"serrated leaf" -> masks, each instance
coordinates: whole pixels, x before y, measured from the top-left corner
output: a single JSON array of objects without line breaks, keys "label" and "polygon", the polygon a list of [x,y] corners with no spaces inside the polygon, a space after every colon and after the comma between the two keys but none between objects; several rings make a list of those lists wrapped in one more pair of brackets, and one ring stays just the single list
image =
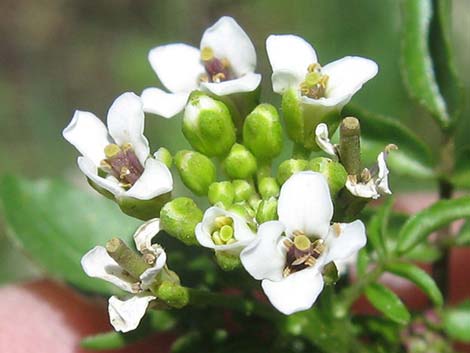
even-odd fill
[{"label": "serrated leaf", "polygon": [[443,304],[443,297],[440,291],[432,277],[428,275],[425,271],[418,267],[409,263],[397,262],[395,263],[391,263],[386,266],[386,270],[401,277],[405,278],[412,282],[417,286],[432,300],[435,305],[440,306]]},{"label": "serrated leaf", "polygon": [[421,242],[430,234],[434,231],[458,219],[470,217],[470,197],[468,196],[456,199],[439,201],[427,208],[410,217],[401,230],[398,237],[398,245],[397,250],[399,254],[404,254]]},{"label": "serrated leaf", "polygon": [[429,41],[430,24],[433,15],[432,0],[404,0],[402,12],[403,16],[402,66],[402,71],[408,91],[413,98],[420,104],[432,115],[442,128],[448,128],[450,120],[445,101],[441,95],[433,68],[433,62],[430,54]]},{"label": "serrated leaf", "polygon": [[388,318],[397,323],[404,325],[408,323],[410,319],[410,314],[406,307],[396,294],[394,292],[380,284],[375,283],[370,285],[365,288],[365,294],[367,298],[375,308],[382,312]]},{"label": "serrated leaf", "polygon": [[467,300],[466,302],[460,304],[459,306],[445,310],[443,318],[443,325],[444,329],[448,336],[455,340],[468,343],[470,342],[470,301]]},{"label": "serrated leaf", "polygon": [[3,215],[11,235],[18,244],[41,266],[51,275],[66,281],[84,290],[108,294],[119,292],[115,287],[100,280],[89,278],[83,271],[80,264],[81,257],[89,250],[96,245],[104,245],[106,241],[114,236],[118,235],[130,244],[133,231],[137,228],[139,222],[121,213],[115,204],[105,199],[74,188],[64,182],[43,180],[34,182],[9,176],[3,178],[0,183],[0,199]]}]

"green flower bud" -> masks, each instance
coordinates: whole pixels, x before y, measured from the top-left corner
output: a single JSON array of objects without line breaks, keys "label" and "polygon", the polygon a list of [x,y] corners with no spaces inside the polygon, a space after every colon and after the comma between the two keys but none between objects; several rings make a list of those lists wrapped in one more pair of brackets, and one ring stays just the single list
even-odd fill
[{"label": "green flower bud", "polygon": [[164,147],[161,147],[154,153],[154,157],[158,160],[165,164],[168,168],[171,168],[172,167],[173,159],[171,154],[169,150]]},{"label": "green flower bud", "polygon": [[244,202],[239,202],[237,203],[232,205],[228,210],[239,215],[249,222],[251,220],[255,217],[255,212],[248,203]]},{"label": "green flower bud", "polygon": [[232,183],[234,190],[234,200],[235,202],[246,201],[250,198],[251,195],[255,194],[255,192],[254,188],[251,183],[245,180],[244,180],[237,179],[232,181]]},{"label": "green flower bud", "polygon": [[216,180],[216,170],[214,164],[209,158],[202,154],[197,152],[186,150],[181,150],[175,156],[175,164],[183,182],[191,191],[200,196],[207,195],[209,186]]},{"label": "green flower bud", "polygon": [[181,308],[187,305],[189,301],[189,294],[187,288],[183,287],[178,284],[172,283],[173,282],[163,281],[158,288],[157,295],[159,299],[163,301],[168,305],[175,308]]},{"label": "green flower bud", "polygon": [[214,205],[220,203],[226,208],[230,207],[234,201],[234,188],[231,182],[227,181],[217,182],[213,183],[209,186],[208,195],[209,202]]},{"label": "green flower bud", "polygon": [[332,135],[338,126],[340,119],[340,109],[337,107],[330,107],[313,104],[303,103],[300,94],[297,89],[290,89],[285,91],[282,97],[282,107],[283,115],[288,136],[295,143],[302,146],[308,150],[318,150],[319,148],[315,141],[315,129],[318,124],[323,123],[327,124]]},{"label": "green flower bud", "polygon": [[332,261],[323,268],[322,276],[326,285],[333,285],[338,281],[339,277],[338,271],[336,266]]},{"label": "green flower bud", "polygon": [[225,171],[231,178],[236,179],[246,179],[252,176],[256,172],[257,168],[257,163],[255,158],[249,150],[245,146],[238,144],[234,144],[225,160],[223,161]]},{"label": "green flower bud", "polygon": [[288,159],[290,160],[286,160],[279,165],[277,173],[277,180],[280,185],[281,185],[291,176],[295,173],[298,172],[303,171],[308,169],[308,161],[300,159]]},{"label": "green flower bud", "polygon": [[116,197],[116,201],[123,212],[129,216],[143,220],[147,220],[158,217],[160,211],[165,204],[169,201],[171,197],[171,193],[166,193],[152,199],[148,200],[142,200],[134,198],[128,197]]},{"label": "green flower bud", "polygon": [[222,251],[216,251],[215,254],[218,265],[225,271],[230,271],[235,269],[241,267],[241,263],[239,257],[240,256],[235,255]]},{"label": "green flower bud", "polygon": [[162,229],[172,236],[178,239],[188,245],[199,244],[195,236],[195,228],[198,223],[202,221],[203,213],[198,207],[194,201],[189,198],[181,197],[168,202],[161,210],[160,215],[160,224]]},{"label": "green flower bud", "polygon": [[276,198],[272,198],[268,200],[263,200],[259,205],[256,216],[256,219],[259,225],[260,224],[269,221],[278,219],[277,208],[278,202]]},{"label": "green flower bud", "polygon": [[193,148],[202,153],[208,156],[222,156],[228,153],[231,146],[235,143],[236,139],[235,128],[228,108],[221,102],[211,97],[200,92],[194,92],[191,96],[184,112],[183,125],[182,129],[184,135]]},{"label": "green flower bud", "polygon": [[275,178],[271,177],[265,177],[259,182],[258,189],[263,199],[268,199],[272,197],[276,197],[279,196],[280,188]]},{"label": "green flower bud", "polygon": [[343,188],[346,182],[347,178],[347,173],[343,165],[328,158],[322,157],[318,157],[313,159],[309,162],[309,169],[313,171],[318,172],[322,174],[326,177],[330,190],[332,196],[336,195],[337,192]]},{"label": "green flower bud", "polygon": [[243,128],[243,139],[244,143],[256,157],[261,160],[269,160],[279,155],[282,149],[283,144],[282,133],[282,128],[280,122],[279,116],[275,107],[268,104],[260,104],[246,118]]}]

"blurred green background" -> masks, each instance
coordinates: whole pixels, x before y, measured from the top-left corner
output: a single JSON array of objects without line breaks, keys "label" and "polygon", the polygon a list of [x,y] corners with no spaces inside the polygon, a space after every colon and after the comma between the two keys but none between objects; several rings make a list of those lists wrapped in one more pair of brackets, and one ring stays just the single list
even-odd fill
[{"label": "blurred green background", "polygon": [[[0,8],[0,174],[18,174],[34,178],[47,177],[63,177],[84,185],[84,180],[75,164],[77,153],[61,136],[61,132],[71,118],[75,109],[88,110],[103,118],[114,98],[124,91],[133,91],[139,94],[146,87],[160,85],[147,60],[147,52],[156,45],[178,41],[198,46],[202,32],[222,15],[232,15],[251,37],[257,49],[258,57],[258,71],[264,74],[262,97],[264,101],[279,102],[279,98],[271,93],[270,70],[265,51],[264,41],[269,34],[296,33],[313,44],[323,65],[346,55],[358,55],[374,59],[380,66],[379,75],[354,97],[353,101],[366,109],[398,118],[438,149],[435,138],[436,128],[425,117],[423,111],[408,99],[400,73],[400,0],[295,0],[291,1],[277,0],[177,0],[167,1],[119,0],[72,1],[62,0],[1,0]],[[458,71],[465,86],[466,99],[469,95],[470,79],[468,74],[470,67],[470,0],[455,0],[453,7],[453,37]],[[154,149],[165,144],[173,152],[183,145],[179,119],[167,120],[153,116],[148,116],[146,134]],[[7,242],[3,230],[0,234],[0,282],[32,276],[31,269],[26,265],[22,268],[18,252]],[[467,105],[460,134],[459,148],[463,148],[470,130],[469,109]]]}]

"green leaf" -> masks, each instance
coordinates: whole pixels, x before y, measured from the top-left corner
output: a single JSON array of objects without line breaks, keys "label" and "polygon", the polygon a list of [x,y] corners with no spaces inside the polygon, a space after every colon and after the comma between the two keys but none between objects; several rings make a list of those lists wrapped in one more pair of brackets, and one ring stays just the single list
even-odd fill
[{"label": "green leaf", "polygon": [[381,207],[378,208],[377,212],[373,215],[368,223],[367,230],[368,239],[373,247],[382,257],[386,254],[387,250],[386,245],[386,233],[388,225],[388,222],[393,204],[393,198],[388,198]]},{"label": "green leaf", "polygon": [[446,104],[440,92],[433,68],[433,63],[430,55],[429,40],[430,25],[433,13],[432,4],[432,0],[403,0],[403,16],[402,71],[407,88],[411,96],[429,112],[436,120],[442,128],[447,128],[449,124],[450,120],[447,110]]},{"label": "green leaf", "polygon": [[470,301],[468,300],[456,307],[448,309],[444,312],[443,321],[443,325],[444,329],[448,336],[455,340],[468,343],[470,342]]},{"label": "green leaf", "polygon": [[391,263],[386,266],[386,270],[401,277],[405,278],[409,280],[415,284],[432,300],[435,305],[440,306],[443,304],[443,297],[439,289],[431,276],[428,275],[425,271],[418,267],[414,265],[407,263],[399,262]]},{"label": "green leaf", "polygon": [[461,246],[470,246],[470,220],[467,220],[465,224],[463,225],[458,234],[456,240],[456,245]]},{"label": "green leaf", "polygon": [[387,317],[396,323],[404,325],[408,323],[410,319],[410,314],[406,307],[396,294],[389,289],[379,284],[375,283],[370,285],[365,288],[365,294],[368,299],[374,307],[380,311]]},{"label": "green leaf", "polygon": [[427,208],[410,217],[401,230],[398,237],[398,246],[397,250],[399,254],[404,254],[421,242],[430,234],[434,231],[456,220],[470,216],[470,197],[468,196],[456,199],[439,201]]},{"label": "green leaf", "polygon": [[144,317],[136,330],[128,333],[123,333],[112,331],[86,337],[79,344],[84,348],[94,350],[116,349],[124,347],[131,343],[142,339],[155,332],[162,332],[170,330],[175,327],[176,321],[170,313],[163,311],[148,311]]},{"label": "green leaf", "polygon": [[11,236],[30,256],[50,274],[66,281],[84,290],[97,292],[105,294],[118,293],[117,288],[101,280],[89,278],[83,271],[80,264],[81,257],[89,250],[96,245],[104,245],[106,241],[114,236],[118,235],[132,245],[131,235],[140,222],[121,213],[115,204],[105,199],[74,188],[63,182],[42,180],[34,182],[23,179],[7,176],[0,181],[0,198],[3,214]]}]

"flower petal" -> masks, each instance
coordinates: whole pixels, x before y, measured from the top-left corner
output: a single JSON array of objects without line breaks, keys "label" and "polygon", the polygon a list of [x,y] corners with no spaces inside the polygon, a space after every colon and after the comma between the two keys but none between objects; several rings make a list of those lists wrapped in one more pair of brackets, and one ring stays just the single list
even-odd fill
[{"label": "flower petal", "polygon": [[317,58],[316,53],[313,47],[301,37],[293,35],[270,35],[266,41],[266,47],[268,56],[273,72],[284,71],[291,72],[296,77],[305,77],[309,65],[317,62]]},{"label": "flower petal", "polygon": [[222,96],[237,93],[247,92],[251,92],[255,90],[259,85],[261,81],[261,75],[256,73],[249,73],[241,77],[233,80],[229,80],[218,83],[214,83],[204,82],[201,83],[201,90],[212,93],[218,96]]},{"label": "flower petal", "polygon": [[114,177],[110,176],[107,178],[100,177],[98,174],[97,168],[93,161],[86,157],[78,157],[77,162],[80,169],[86,176],[88,178],[94,183],[98,186],[108,191],[118,198],[123,192],[124,194],[124,189],[120,185],[118,181]]},{"label": "flower petal", "polygon": [[116,331],[125,332],[131,331],[137,328],[148,307],[149,302],[157,298],[153,296],[134,296],[126,300],[121,300],[113,296],[109,300],[108,310],[111,324]]},{"label": "flower petal", "polygon": [[262,280],[262,287],[272,305],[278,310],[284,314],[289,315],[299,311],[307,310],[313,305],[323,288],[324,284],[322,276],[316,267],[312,267],[294,273],[277,282],[266,280]]},{"label": "flower petal", "polygon": [[131,92],[127,92],[120,95],[112,104],[108,112],[107,119],[108,128],[110,134],[118,145],[122,145],[128,143],[132,144],[135,153],[142,165],[144,164],[150,153],[148,140],[145,137],[143,133],[144,129],[144,115],[142,101],[138,96]]},{"label": "flower petal", "polygon": [[328,127],[325,123],[320,123],[322,124],[318,124],[315,130],[315,140],[318,146],[326,153],[332,156],[337,157],[336,153],[336,149],[335,147],[331,142],[329,138]]},{"label": "flower petal", "polygon": [[147,88],[142,92],[141,97],[143,104],[143,110],[148,113],[156,114],[165,118],[171,118],[173,117],[183,110],[189,97],[189,93],[168,93],[158,88]]},{"label": "flower petal", "polygon": [[273,91],[280,94],[284,93],[288,88],[294,87],[299,88],[301,83],[304,77],[292,71],[279,70],[272,73],[271,81],[272,80]]},{"label": "flower petal", "polygon": [[200,76],[205,73],[205,69],[201,62],[199,49],[182,43],[175,43],[156,47],[149,52],[148,59],[153,69],[156,73],[163,85],[172,92],[177,93],[189,93],[198,88]]},{"label": "flower petal", "polygon": [[144,169],[143,173],[140,177],[130,189],[124,193],[125,196],[143,200],[149,200],[166,193],[170,192],[173,188],[173,181],[171,173],[165,164],[152,158],[148,158],[144,165]]},{"label": "flower petal", "polygon": [[151,240],[159,233],[160,229],[160,218],[155,218],[146,222],[139,227],[135,232],[133,236],[136,246],[137,250],[143,253],[147,251],[153,251]]},{"label": "flower petal", "polygon": [[242,263],[247,272],[257,280],[268,279],[274,281],[280,281],[283,277],[283,270],[286,260],[280,241],[282,241],[282,234],[284,231],[284,227],[281,222],[276,221],[264,222],[259,228],[257,238],[252,242],[241,252],[240,257]]},{"label": "flower petal", "polygon": [[367,198],[377,199],[381,196],[373,179],[370,180],[366,183],[357,182],[357,179],[353,176],[348,176],[345,186],[351,194],[358,197]]},{"label": "flower petal", "polygon": [[220,59],[226,59],[229,61],[231,68],[237,77],[240,77],[255,70],[256,64],[256,54],[254,46],[249,37],[232,17],[223,16],[217,22],[205,31],[201,39],[200,48],[208,47],[212,49],[216,58]]},{"label": "flower petal", "polygon": [[372,78],[378,73],[378,65],[373,61],[365,58],[353,56],[348,56],[330,63],[322,68],[323,73],[329,76],[327,87],[326,95],[328,98],[339,97],[343,97],[342,100],[343,105],[349,102],[351,98],[362,86],[366,82]]},{"label": "flower petal", "polygon": [[156,261],[152,267],[144,271],[139,277],[141,281],[141,286],[142,290],[147,290],[150,286],[154,284],[156,276],[161,272],[166,263],[167,258],[166,253],[163,248],[158,245],[154,245],[152,248],[152,251],[156,257]]},{"label": "flower petal", "polygon": [[378,192],[381,194],[392,194],[392,192],[389,187],[388,181],[388,177],[389,171],[387,167],[386,160],[386,152],[381,152],[378,156],[377,161],[379,170],[376,182]]},{"label": "flower petal", "polygon": [[68,126],[63,131],[63,137],[70,143],[84,156],[90,159],[95,165],[99,165],[101,161],[105,158],[104,149],[111,141],[108,135],[107,129],[103,122],[92,113],[77,110]]},{"label": "flower petal", "polygon": [[[367,241],[365,227],[362,221],[358,220],[351,223],[339,223],[339,227],[334,225],[330,229],[329,235],[326,240],[327,248],[327,252],[323,262],[324,265],[332,261],[341,260],[345,260],[359,251],[363,247],[364,247]],[[339,234],[336,233],[339,229]]]},{"label": "flower petal", "polygon": [[315,172],[307,171],[297,173],[290,177],[283,185],[280,192],[278,207],[279,220],[284,224],[288,235],[292,235],[293,231],[302,231],[309,236],[315,236],[323,238],[327,235],[333,213],[333,207],[328,186],[325,178],[322,174]]},{"label": "flower petal", "polygon": [[131,293],[135,292],[132,287],[132,282],[134,281],[130,276],[126,276],[124,271],[122,269],[108,254],[105,248],[101,246],[96,246],[84,255],[81,260],[81,264],[84,271],[89,277],[99,278],[111,283],[124,290]]}]

